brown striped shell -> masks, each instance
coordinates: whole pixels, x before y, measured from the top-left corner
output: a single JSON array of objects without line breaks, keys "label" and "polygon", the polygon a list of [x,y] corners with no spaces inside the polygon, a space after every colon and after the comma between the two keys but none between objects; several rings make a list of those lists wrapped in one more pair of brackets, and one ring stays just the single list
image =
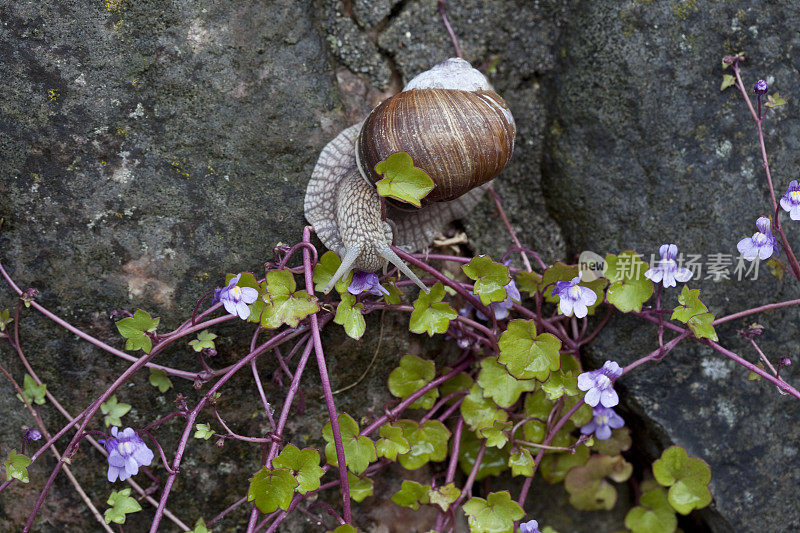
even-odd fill
[{"label": "brown striped shell", "polygon": [[356,141],[356,157],[361,174],[372,184],[383,178],[373,170],[376,164],[397,152],[406,152],[411,156],[415,166],[426,171],[434,181],[435,187],[422,201],[423,205],[452,200],[496,177],[508,163],[514,147],[515,125],[509,109],[504,100],[492,90],[480,90],[470,91],[454,89],[425,88],[406,90],[386,100],[373,110],[367,118]]}]

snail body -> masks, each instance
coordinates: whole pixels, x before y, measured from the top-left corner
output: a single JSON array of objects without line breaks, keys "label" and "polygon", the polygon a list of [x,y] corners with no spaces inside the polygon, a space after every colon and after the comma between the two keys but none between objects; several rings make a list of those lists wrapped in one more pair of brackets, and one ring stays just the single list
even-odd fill
[{"label": "snail body", "polygon": [[[326,293],[354,267],[364,271],[375,271],[391,263],[424,290],[428,290],[391,249],[391,243],[407,251],[414,251],[428,245],[444,225],[468,212],[480,199],[488,182],[498,175],[510,158],[514,146],[515,124],[507,105],[492,89],[485,77],[462,59],[451,58],[412,79],[401,92],[378,105],[363,123],[346,128],[323,149],[308,185],[305,200],[305,214],[323,244],[342,258],[342,264],[324,289]],[[387,202],[387,221],[381,219],[381,201],[373,184],[382,178],[373,170],[376,164],[395,152],[406,152],[411,156],[415,167],[425,170],[434,182],[434,189],[423,199],[421,208]]]}]

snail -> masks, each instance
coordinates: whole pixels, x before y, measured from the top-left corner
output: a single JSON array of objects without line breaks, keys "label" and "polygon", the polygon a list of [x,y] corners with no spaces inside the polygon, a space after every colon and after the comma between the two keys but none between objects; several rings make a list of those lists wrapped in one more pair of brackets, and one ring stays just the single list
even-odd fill
[{"label": "snail", "polygon": [[[484,75],[463,59],[451,58],[418,75],[409,82],[401,92],[378,105],[362,123],[346,128],[322,150],[308,185],[304,204],[306,217],[325,246],[338,254],[343,261],[323,291],[327,294],[339,279],[346,277],[353,268],[371,272],[385,267],[389,261],[424,291],[429,290],[390,247],[391,243],[410,253],[429,245],[445,224],[462,216],[477,204],[490,181],[500,173],[510,158],[514,147],[515,123],[506,102],[494,91]],[[434,182],[434,188],[422,201],[421,209],[386,201],[386,221],[381,217],[381,201],[373,184],[382,178],[375,171],[375,165],[395,152],[406,152],[411,156],[414,166],[425,170]]]}]

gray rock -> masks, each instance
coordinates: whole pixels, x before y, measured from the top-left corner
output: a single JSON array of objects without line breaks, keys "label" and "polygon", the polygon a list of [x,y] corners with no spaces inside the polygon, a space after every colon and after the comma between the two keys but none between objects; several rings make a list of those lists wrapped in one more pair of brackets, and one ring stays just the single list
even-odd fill
[{"label": "gray rock", "polygon": [[[771,77],[772,89],[787,93],[800,82],[790,29],[800,22],[797,6],[767,7],[743,2],[624,3],[603,1],[579,4],[570,15],[559,55],[563,58],[559,76],[552,78],[544,177],[548,208],[564,230],[570,254],[589,249],[602,254],[632,248],[649,257],[663,243],[676,242],[681,252],[702,255],[703,275],[687,284],[702,291],[701,298],[717,316],[775,301],[797,298],[800,292],[788,273],[780,283],[762,267],[757,280],[737,280],[732,266],[729,280],[708,279],[707,263],[717,253],[737,256],[736,242],[753,234],[756,217],[771,212],[755,127],[740,94],[733,89],[720,93],[721,57],[745,49],[744,78],[748,87],[760,77]],[[651,458],[658,457],[663,447],[675,442],[711,464],[715,514],[706,512],[707,521],[714,531],[748,530],[791,531],[800,527],[795,488],[800,481],[800,460],[797,453],[799,405],[763,382],[748,382],[746,370],[702,345],[687,343],[660,364],[650,364],[620,382],[631,413],[640,418],[639,438]],[[751,346],[737,336],[736,330],[756,320],[767,328],[757,343],[773,361],[792,351],[800,313],[794,308],[740,319],[717,329],[722,343],[754,363],[759,358]],[[657,347],[655,328],[631,319],[613,320],[590,352],[594,365],[608,358],[627,364]],[[799,122],[789,106],[770,113],[766,123],[767,144],[779,196],[796,176]],[[678,289],[667,290],[665,306],[675,307]],[[786,227],[797,250],[797,228],[788,220]],[[798,374],[794,365],[784,374],[791,383]],[[768,512],[776,502],[785,502],[780,512]]]}]

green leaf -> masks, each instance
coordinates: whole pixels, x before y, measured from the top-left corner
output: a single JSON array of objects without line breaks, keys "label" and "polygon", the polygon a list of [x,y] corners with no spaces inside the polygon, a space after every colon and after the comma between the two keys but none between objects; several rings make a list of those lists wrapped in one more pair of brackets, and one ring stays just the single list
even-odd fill
[{"label": "green leaf", "polygon": [[[479,466],[475,480],[478,481],[490,476],[496,476],[508,469],[508,465],[510,445],[500,449],[491,447],[487,447]],[[462,435],[461,445],[459,448],[459,464],[461,469],[465,476],[469,475],[475,464],[479,450],[484,442],[481,438],[480,441],[472,431],[465,431]]]},{"label": "green leaf", "polygon": [[462,416],[468,427],[474,431],[484,427],[492,427],[495,421],[505,422],[508,418],[508,413],[504,410],[499,408],[492,399],[485,396],[480,386],[477,384],[470,389],[470,393],[466,396],[461,404],[460,408]]},{"label": "green leaf", "polygon": [[482,255],[473,258],[469,263],[462,266],[462,270],[470,279],[475,280],[474,289],[475,294],[479,296],[482,303],[487,306],[494,302],[504,302],[508,296],[504,287],[510,283],[509,270],[507,266],[493,262],[489,256]]},{"label": "green leaf", "polygon": [[379,428],[379,434],[381,438],[376,442],[376,451],[378,457],[384,457],[392,461],[396,461],[398,454],[404,454],[410,451],[410,445],[408,441],[404,436],[402,427],[396,426],[388,423],[383,425]]},{"label": "green leaf", "polygon": [[607,300],[622,312],[641,311],[642,306],[652,295],[654,291],[653,283],[644,276],[649,267],[647,263],[641,260],[640,256],[633,251],[622,251],[618,256],[611,254],[606,254],[606,263],[607,267],[605,273],[611,283],[607,291]]},{"label": "green leaf", "polygon": [[699,290],[690,290],[685,284],[679,297],[679,304],[674,310],[671,317],[687,324],[697,338],[708,338],[714,341],[719,340],[712,324],[715,317],[713,314],[707,312],[707,308],[699,299]]},{"label": "green leaf", "polygon": [[439,506],[442,511],[446,512],[453,503],[457,500],[461,493],[461,490],[456,487],[454,483],[450,483],[443,486],[439,486],[435,488],[431,488],[429,494],[430,504]]},{"label": "green leaf", "polygon": [[189,342],[189,344],[195,350],[193,351],[199,352],[206,348],[210,349],[214,349],[215,347],[214,339],[218,336],[212,333],[207,330],[203,330],[202,332],[198,333],[197,338]]},{"label": "green leaf", "polygon": [[[24,377],[23,386],[23,395],[29,404],[34,404],[43,405],[46,401],[46,384],[37,385],[36,381],[28,374],[26,373]],[[17,395],[18,399],[19,395]]]},{"label": "green leaf", "polygon": [[446,460],[448,450],[447,446],[451,433],[442,422],[435,420],[429,420],[421,425],[412,420],[399,420],[394,424],[402,428],[404,437],[408,440],[410,450],[406,453],[398,455],[398,460],[403,467],[409,470],[414,470],[419,468],[431,461],[437,462]]},{"label": "green leaf", "polygon": [[735,83],[735,78],[733,75],[725,74],[723,76],[723,80],[720,87],[720,91],[723,91],[729,87],[733,86]]},{"label": "green leaf", "polygon": [[[431,382],[435,376],[435,364],[431,361],[422,359],[415,355],[406,355],[401,359],[399,367],[392,371],[389,377],[388,384],[390,392],[395,396],[404,399],[410,396]],[[410,408],[419,409],[431,409],[439,395],[438,389],[433,388],[412,403]]]},{"label": "green leaf", "polygon": [[343,326],[347,335],[356,340],[360,339],[364,334],[366,326],[365,320],[362,314],[365,305],[356,302],[355,296],[347,292],[341,295],[341,300],[337,307],[336,314],[334,318],[334,322]]},{"label": "green leaf", "polygon": [[266,292],[265,297],[268,303],[261,317],[261,325],[267,329],[275,329],[284,323],[292,327],[297,327],[298,323],[307,316],[320,310],[316,298],[305,291],[296,291],[296,284],[292,274],[289,270],[269,271],[266,276]]},{"label": "green leaf", "polygon": [[407,480],[402,481],[401,489],[390,498],[397,505],[410,508],[417,511],[421,505],[429,504],[429,494],[431,490],[430,486]]},{"label": "green leaf", "polygon": [[529,294],[534,295],[538,293],[542,288],[542,275],[535,272],[528,272],[522,271],[515,274],[515,284],[520,291],[528,292]]},{"label": "green leaf", "polygon": [[6,327],[15,319],[11,318],[9,310],[6,309],[0,312],[0,332],[5,331]]},{"label": "green leaf", "polygon": [[572,468],[565,476],[564,487],[570,495],[570,504],[577,509],[587,511],[604,509],[609,510],[613,508],[617,499],[617,490],[604,479],[608,477],[615,481],[620,482],[627,480],[632,473],[633,467],[620,456],[614,457],[596,455],[589,458],[585,465]]},{"label": "green leaf", "polygon": [[297,492],[303,494],[318,489],[320,485],[320,479],[325,472],[320,466],[320,456],[318,450],[311,448],[307,448],[300,450],[292,444],[288,444],[283,449],[279,455],[273,461],[273,466],[287,468],[291,471],[298,483]]},{"label": "green leaf", "polygon": [[700,301],[699,297],[700,289],[691,290],[685,284],[678,298],[679,304],[674,310],[670,319],[676,319],[685,323],[693,316],[704,313],[708,311],[707,307]]},{"label": "green leaf", "polygon": [[548,483],[553,484],[563,481],[569,471],[575,467],[585,465],[589,458],[589,449],[585,446],[581,446],[576,449],[574,454],[566,452],[562,453],[546,454],[542,459],[539,470],[543,477]]},{"label": "green leaf", "polygon": [[[348,524],[343,524],[339,526],[331,533],[358,533],[358,530],[354,527]],[[332,532],[327,532],[330,533]]]},{"label": "green leaf", "polygon": [[512,476],[517,476],[532,477],[534,472],[533,473],[534,460],[530,451],[526,448],[520,448],[509,456],[508,466],[511,468]]},{"label": "green leaf", "polygon": [[[471,376],[464,372],[460,372],[443,383],[439,387],[442,398],[448,396],[454,393],[463,391],[465,392],[469,391],[475,382]],[[447,403],[451,405],[460,399],[457,397],[452,397]],[[445,368],[442,372],[444,374],[448,373],[449,369]]]},{"label": "green leaf", "polygon": [[609,439],[601,440],[597,440],[592,448],[596,452],[605,455],[611,455],[609,456],[619,455],[621,452],[629,450],[632,444],[632,440],[630,434],[630,430],[626,427],[616,429],[612,430],[612,434]]},{"label": "green leaf", "polygon": [[496,404],[503,408],[511,407],[519,398],[523,391],[532,391],[535,387],[536,382],[533,380],[521,380],[516,378],[509,373],[506,367],[498,363],[497,358],[491,357],[481,360],[481,369],[477,378],[477,382],[483,390],[484,395],[493,399]]},{"label": "green leaf", "polygon": [[29,483],[29,475],[26,468],[31,464],[31,460],[26,456],[22,454],[17,454],[15,449],[12,449],[7,460],[4,463],[6,476],[6,480],[17,479],[23,483]]},{"label": "green leaf", "polygon": [[351,472],[347,472],[351,499],[359,503],[369,496],[373,496],[373,482],[370,478],[357,476]]},{"label": "green leaf", "polygon": [[211,530],[208,529],[202,517],[198,519],[190,533],[211,533]]},{"label": "green leaf", "polygon": [[666,491],[658,486],[642,493],[639,506],[632,508],[625,516],[625,526],[630,529],[632,533],[673,533],[677,528],[677,519],[674,511],[669,504]]},{"label": "green leaf", "polygon": [[503,448],[508,441],[510,432],[512,428],[513,424],[509,422],[494,421],[492,426],[479,428],[476,432],[478,437],[486,439],[486,444],[488,447]]},{"label": "green leaf", "polygon": [[[314,269],[313,281],[315,284],[315,291],[322,292],[329,282],[341,264],[341,260],[336,253],[332,251],[328,251],[320,258],[319,262]],[[335,285],[335,289],[341,294],[346,293],[348,287],[352,280],[353,273],[352,271],[344,278],[339,280]]]},{"label": "green leaf", "polygon": [[150,368],[149,383],[155,387],[158,388],[161,393],[165,393],[168,389],[172,387],[173,385],[171,381],[168,377],[166,371],[162,369],[158,369]]},{"label": "green leaf", "polygon": [[113,426],[122,426],[121,417],[130,411],[132,405],[123,403],[118,403],[116,395],[112,395],[107,401],[101,404],[100,408],[102,413],[105,415],[104,420],[106,427]]},{"label": "green leaf", "polygon": [[331,533],[358,533],[358,530],[352,526],[348,524],[343,524],[339,526]]},{"label": "green leaf", "polygon": [[195,426],[196,430],[194,434],[194,438],[199,439],[207,440],[213,437],[214,433],[209,424],[205,424],[197,423]]},{"label": "green leaf", "polygon": [[559,352],[561,343],[559,339],[548,333],[537,335],[534,320],[512,320],[498,342],[501,352],[498,362],[506,366],[510,374],[519,379],[536,379],[540,381],[545,381],[551,372],[559,369],[560,363]]},{"label": "green leaf", "polygon": [[434,182],[424,170],[414,167],[411,156],[403,151],[391,155],[375,166],[375,172],[385,177],[376,183],[378,195],[393,198],[420,207],[420,202],[434,187]]},{"label": "green leaf", "polygon": [[142,510],[141,506],[134,498],[130,496],[131,489],[127,488],[119,491],[112,491],[106,503],[112,507],[105,510],[104,517],[106,525],[112,522],[119,524],[124,524],[126,519],[126,514],[137,512]]},{"label": "green leaf", "polygon": [[[551,372],[548,379],[542,385],[542,389],[545,393],[548,399],[554,401],[565,395],[570,396],[574,396],[582,394],[577,387],[577,374],[572,372],[566,373],[562,371]],[[561,361],[565,360],[562,354]]]},{"label": "green leaf", "polygon": [[693,316],[687,323],[687,325],[697,338],[707,338],[713,341],[718,341],[718,337],[712,324],[716,315],[709,313],[702,314]]},{"label": "green leaf", "polygon": [[387,290],[389,294],[384,294],[384,299],[387,304],[394,305],[398,305],[402,304],[403,300],[403,296],[398,288],[395,283],[395,278],[391,278],[382,284],[383,288]]},{"label": "green leaf", "polygon": [[525,413],[526,417],[535,417],[539,420],[532,420],[523,424],[523,431],[525,440],[537,443],[542,443],[546,436],[546,422],[554,404],[546,396],[543,390],[540,389],[525,396],[524,405]]},{"label": "green leaf", "polygon": [[294,490],[299,484],[288,468],[278,468],[271,470],[264,467],[251,477],[248,492],[248,501],[254,501],[257,508],[264,514],[272,513],[278,509],[287,510],[291,503]]},{"label": "green leaf", "polygon": [[768,95],[767,101],[764,106],[771,108],[777,107],[787,104],[786,100],[782,98],[778,92],[773,93],[775,94]]},{"label": "green leaf", "polygon": [[653,463],[653,474],[660,485],[670,487],[668,495],[669,502],[675,510],[684,515],[695,509],[703,508],[711,502],[711,494],[707,487],[711,477],[711,472],[707,464],[700,459],[688,456],[686,450],[679,446],[672,446],[664,451],[659,459]]},{"label": "green leaf", "polygon": [[514,522],[521,519],[524,515],[522,508],[512,500],[508,490],[489,494],[486,500],[478,497],[473,497],[463,505],[463,511],[467,516],[471,533],[512,533],[514,529]]},{"label": "green leaf", "polygon": [[117,322],[116,325],[120,334],[127,339],[125,347],[126,350],[136,350],[141,349],[146,353],[150,353],[152,346],[152,341],[150,337],[145,334],[148,332],[154,332],[159,324],[160,318],[153,319],[148,313],[138,308],[134,313],[133,317],[127,317]]},{"label": "green leaf", "polygon": [[457,317],[457,312],[448,304],[442,302],[444,295],[444,287],[439,281],[431,289],[430,293],[427,294],[421,291],[418,298],[413,304],[414,310],[411,315],[409,329],[415,333],[420,333],[427,332],[430,337],[437,333],[446,333],[450,321]]},{"label": "green leaf", "polygon": [[[369,466],[370,462],[378,460],[374,444],[367,436],[359,436],[359,428],[357,423],[348,413],[341,413],[338,418],[343,444],[346,466],[352,472],[359,475]],[[331,423],[327,422],[323,428],[322,434],[326,444],[325,453],[328,463],[334,466],[338,466]]]}]

